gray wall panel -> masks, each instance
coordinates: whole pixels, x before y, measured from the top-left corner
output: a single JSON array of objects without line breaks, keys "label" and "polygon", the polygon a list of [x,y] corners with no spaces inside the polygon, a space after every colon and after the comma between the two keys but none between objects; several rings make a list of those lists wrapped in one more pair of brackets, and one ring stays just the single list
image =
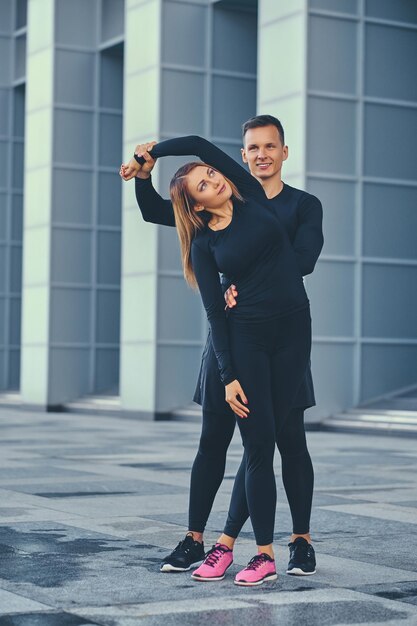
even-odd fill
[{"label": "gray wall panel", "polygon": [[213,47],[213,68],[248,73],[256,73],[257,65],[257,49],[256,45],[257,37],[256,35],[257,23],[252,13],[240,12],[223,7],[219,3],[214,5],[213,18],[213,37],[215,44]]},{"label": "gray wall panel", "polygon": [[96,336],[96,341],[101,344],[106,343],[119,344],[120,338],[120,294],[118,290],[112,290],[100,289],[97,293],[97,313]]},{"label": "gray wall panel", "polygon": [[363,285],[363,334],[368,337],[417,339],[417,266],[413,267],[365,264],[364,268]]},{"label": "gray wall panel", "polygon": [[363,251],[366,256],[411,259],[417,260],[417,188],[412,187],[370,184],[366,184],[364,188],[363,243]]},{"label": "gray wall panel", "polygon": [[52,181],[52,202],[53,220],[57,222],[62,222],[87,225],[92,223],[93,184],[91,172],[87,171],[81,171],[59,168],[61,169],[55,169]]},{"label": "gray wall panel", "polygon": [[66,110],[56,109],[54,116],[54,152],[56,161],[63,163],[73,163],[79,165],[92,165],[93,157],[93,129],[94,117],[92,113],[82,111]]},{"label": "gray wall panel", "polygon": [[91,53],[86,53],[68,50],[57,50],[55,60],[55,95],[57,102],[80,105],[92,106],[94,99],[94,85],[95,55]]},{"label": "gray wall panel", "polygon": [[324,208],[323,215],[323,222],[324,244],[322,254],[339,255],[353,255],[355,252],[355,240],[356,184],[349,182],[312,179],[308,179],[307,184],[307,190],[320,199]]},{"label": "gray wall panel", "polygon": [[55,36],[57,42],[62,44],[84,46],[88,48],[93,47],[96,43],[95,37],[98,12],[98,0],[72,0],[69,2],[66,0],[57,0],[55,13],[56,25]]},{"label": "gray wall panel", "polygon": [[309,89],[352,94],[356,94],[357,42],[357,22],[342,20],[327,17],[311,16],[309,23],[309,62],[308,85]]},{"label": "gray wall panel", "polygon": [[396,106],[369,104],[365,105],[365,175],[412,180],[417,178],[417,147],[415,139],[417,135],[417,109],[412,109]]},{"label": "gray wall panel", "polygon": [[402,21],[412,23],[417,23],[417,3],[413,0],[365,0],[365,11],[366,15],[373,17],[398,21]]},{"label": "gray wall panel", "polygon": [[186,283],[182,276],[160,276],[158,283],[158,334],[161,341],[167,340],[184,341],[193,340],[198,342],[201,338],[201,329],[200,325],[201,317],[201,302],[200,298]]},{"label": "gray wall panel", "polygon": [[311,304],[314,334],[320,336],[338,336],[347,337],[353,335],[354,291],[354,265],[350,263],[324,262],[319,261],[314,272],[308,279],[308,294]]},{"label": "gray wall panel", "polygon": [[184,72],[169,70],[162,70],[162,97],[161,106],[162,132],[193,134],[204,135],[205,95],[205,79],[203,74]]},{"label": "gray wall panel", "polygon": [[401,100],[417,101],[417,80],[409,80],[415,71],[415,63],[417,56],[417,31],[376,24],[368,24],[366,28],[365,74],[366,95]]},{"label": "gray wall panel", "polygon": [[309,6],[314,9],[329,10],[327,11],[357,14],[358,8],[358,0],[309,0]]},{"label": "gray wall panel", "polygon": [[205,54],[207,34],[206,23],[208,12],[207,7],[190,5],[188,6],[182,2],[164,2],[163,10],[162,31],[162,61],[167,63],[178,64],[188,66],[204,67],[206,62]]},{"label": "gray wall panel", "polygon": [[256,114],[256,100],[255,81],[236,78],[214,76],[212,87],[213,92],[212,111],[212,134],[217,137],[232,138],[236,138],[240,133],[241,123]]},{"label": "gray wall panel", "polygon": [[355,174],[356,168],[356,141],[355,137],[356,119],[356,104],[351,102],[313,97],[308,97],[308,106],[307,147],[307,166],[309,171],[336,173],[343,174]]},{"label": "gray wall panel", "polygon": [[91,271],[91,241],[92,235],[90,231],[83,231],[59,228],[55,227],[52,243],[52,256],[54,261],[51,268],[52,280],[56,282],[77,283],[91,285],[92,274]]},{"label": "gray wall panel", "polygon": [[90,311],[91,301],[91,295],[89,291],[85,289],[66,288],[62,289],[56,287],[52,289],[51,298],[51,341],[54,343],[60,342],[77,343],[84,343],[88,344],[91,340]]},{"label": "gray wall panel", "polygon": [[417,377],[417,346],[385,345],[367,345],[363,347],[363,375],[362,400],[378,396],[392,392],[400,388],[415,384]]}]

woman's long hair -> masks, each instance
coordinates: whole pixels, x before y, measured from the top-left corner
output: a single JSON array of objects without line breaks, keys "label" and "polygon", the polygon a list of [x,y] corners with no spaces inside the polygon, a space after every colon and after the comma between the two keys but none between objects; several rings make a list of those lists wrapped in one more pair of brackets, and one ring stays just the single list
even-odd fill
[{"label": "woman's long hair", "polygon": [[[189,191],[186,178],[189,173],[196,167],[200,166],[211,167],[202,162],[190,162],[179,168],[172,178],[170,185],[170,194],[173,206],[177,231],[180,243],[181,253],[184,275],[187,282],[192,288],[197,289],[198,287],[191,260],[191,247],[192,241],[198,230],[202,229],[208,222],[210,218],[210,214],[206,211],[196,212],[194,209],[195,201]],[[243,199],[235,185],[228,179],[224,177],[231,187],[232,191],[232,196],[242,201]]]}]

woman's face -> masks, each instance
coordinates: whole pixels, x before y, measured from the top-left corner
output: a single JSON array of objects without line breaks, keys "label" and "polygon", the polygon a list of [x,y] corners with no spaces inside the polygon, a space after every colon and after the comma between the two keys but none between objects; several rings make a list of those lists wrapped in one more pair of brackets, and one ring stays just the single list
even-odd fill
[{"label": "woman's face", "polygon": [[223,175],[212,167],[203,165],[195,167],[187,176],[187,182],[188,190],[195,201],[197,210],[201,207],[207,210],[218,208],[222,206],[229,200],[232,195],[232,190],[230,185]]}]

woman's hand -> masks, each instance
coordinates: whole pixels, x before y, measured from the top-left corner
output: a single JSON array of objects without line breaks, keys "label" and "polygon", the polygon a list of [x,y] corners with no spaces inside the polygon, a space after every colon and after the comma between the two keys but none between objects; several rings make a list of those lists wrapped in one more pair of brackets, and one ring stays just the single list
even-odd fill
[{"label": "woman's hand", "polygon": [[126,181],[130,180],[136,176],[141,169],[141,165],[136,161],[133,156],[132,159],[126,164],[122,164],[120,168],[119,173],[122,179]]},{"label": "woman's hand", "polygon": [[233,283],[227,290],[224,294],[224,296],[226,303],[226,308],[232,308],[237,305],[236,298],[238,294],[236,287]]},{"label": "woman's hand", "polygon": [[226,394],[226,400],[235,414],[242,418],[246,418],[250,412],[248,408],[237,399],[238,395],[242,401],[246,404],[248,403],[247,399],[240,384],[237,379],[225,386]]}]

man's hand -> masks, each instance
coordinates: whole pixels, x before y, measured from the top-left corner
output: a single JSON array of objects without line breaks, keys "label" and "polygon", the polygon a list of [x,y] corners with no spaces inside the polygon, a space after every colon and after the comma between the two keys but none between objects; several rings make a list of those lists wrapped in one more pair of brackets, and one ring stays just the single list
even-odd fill
[{"label": "man's hand", "polygon": [[149,153],[157,142],[153,141],[145,144],[140,144],[136,146],[135,151],[136,156],[141,156],[147,161],[142,166],[137,175],[138,178],[149,178],[152,171],[155,165],[156,161]]},{"label": "man's hand", "polygon": [[227,290],[224,295],[224,296],[226,303],[226,308],[232,308],[237,305],[236,298],[238,294],[238,293],[235,285],[232,284]]},{"label": "man's hand", "polygon": [[230,406],[233,412],[242,418],[247,418],[250,411],[245,405],[240,402],[237,398],[239,396],[242,401],[246,404],[248,403],[247,399],[240,384],[237,379],[225,386],[226,394],[226,401]]}]

